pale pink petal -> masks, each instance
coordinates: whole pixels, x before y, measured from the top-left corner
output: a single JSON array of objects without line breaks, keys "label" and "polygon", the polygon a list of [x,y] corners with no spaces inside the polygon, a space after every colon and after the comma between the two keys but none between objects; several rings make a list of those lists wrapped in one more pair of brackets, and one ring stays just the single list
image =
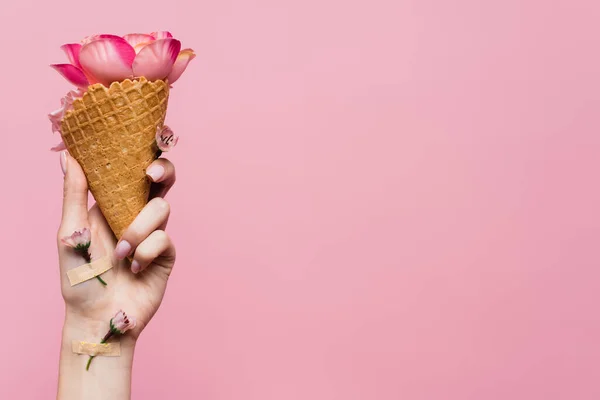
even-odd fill
[{"label": "pale pink petal", "polygon": [[196,57],[196,56],[192,49],[183,49],[179,54],[172,68],[172,70],[167,79],[170,85],[177,81],[186,69],[189,62]]},{"label": "pale pink petal", "polygon": [[91,35],[84,38],[81,42],[82,46],[96,40],[102,39],[119,38],[121,38],[119,36],[110,34],[94,34],[96,35]]},{"label": "pale pink petal", "polygon": [[142,48],[135,58],[133,65],[133,72],[136,77],[144,77],[150,81],[161,79],[165,79],[170,73],[181,47],[181,43],[175,39],[169,38],[155,41]]},{"label": "pale pink petal", "polygon": [[91,242],[91,232],[89,229],[85,228],[84,229],[80,231],[80,242],[84,244],[87,243]]},{"label": "pale pink petal", "polygon": [[111,319],[110,324],[111,330],[115,329],[117,334],[123,334],[127,331],[133,329],[136,325],[136,321],[134,317],[128,317],[124,311],[119,310],[113,318]]},{"label": "pale pink petal", "polygon": [[53,112],[49,113],[48,117],[51,122],[52,130],[53,133],[61,133],[61,123],[65,113],[65,110],[67,106],[64,100],[65,99],[61,100],[61,107]]},{"label": "pale pink petal", "polygon": [[83,38],[80,43],[81,45],[85,45],[95,40],[96,40],[98,35],[91,35]]},{"label": "pale pink petal", "polygon": [[52,132],[55,133],[61,133],[61,125],[62,119],[64,115],[64,109],[62,108],[53,112],[48,115],[50,122],[51,120]]},{"label": "pale pink petal", "polygon": [[65,96],[63,100],[69,106],[71,106],[74,100],[78,98],[81,98],[85,92],[86,91],[81,88],[76,89],[78,90],[72,90],[68,92]]},{"label": "pale pink petal", "polygon": [[165,125],[161,128],[157,126],[156,137],[156,142],[158,147],[162,152],[166,152],[172,149],[178,142],[179,138],[168,126]]},{"label": "pale pink petal", "polygon": [[79,55],[82,45],[77,43],[73,44],[66,44],[60,47],[64,51],[68,58],[71,64],[79,68],[81,68],[81,66],[79,62]]},{"label": "pale pink petal", "polygon": [[144,43],[140,43],[135,46],[134,49],[136,52],[136,54],[140,52],[142,48],[151,43],[152,42],[142,42]]},{"label": "pale pink petal", "polygon": [[95,40],[82,47],[80,54],[80,62],[85,72],[99,82],[108,87],[113,81],[120,81],[133,76],[132,65],[135,55],[135,51],[125,39],[116,36],[112,37]]},{"label": "pale pink petal", "polygon": [[66,150],[66,147],[63,141],[61,141],[61,142],[50,149],[51,151],[58,152],[65,150]]},{"label": "pale pink petal", "polygon": [[55,120],[51,120],[52,123],[51,128],[53,133],[59,133],[63,132],[60,130],[62,129],[61,124],[62,119],[61,119],[57,121]]},{"label": "pale pink petal", "polygon": [[58,109],[50,113],[49,114],[48,116],[51,121],[60,121],[62,118],[64,114],[64,108],[65,110],[64,104],[63,104],[60,109]]},{"label": "pale pink petal", "polygon": [[172,38],[173,36],[170,32],[166,31],[158,31],[156,32],[152,32],[151,34],[156,40],[161,39]]},{"label": "pale pink petal", "polygon": [[75,248],[75,245],[71,237],[63,237],[62,239],[61,237],[61,242],[65,245],[69,247]]},{"label": "pale pink petal", "polygon": [[61,123],[65,113],[73,108],[73,104],[74,100],[83,96],[84,90],[80,88],[78,89],[69,91],[61,100],[61,107],[58,109],[50,113],[48,116],[52,124],[52,129],[53,133],[61,133]]},{"label": "pale pink petal", "polygon": [[90,244],[91,240],[91,233],[88,228],[84,228],[81,230],[75,231],[72,235],[61,238],[61,242],[67,246],[74,248],[78,250],[87,250]]},{"label": "pale pink petal", "polygon": [[57,71],[70,82],[74,85],[78,87],[87,87],[89,84],[88,80],[85,75],[80,69],[73,65],[69,64],[55,64],[50,66]]},{"label": "pale pink petal", "polygon": [[148,34],[141,34],[135,33],[133,34],[128,34],[123,37],[136,51],[136,54],[143,47],[156,39],[153,36]]}]

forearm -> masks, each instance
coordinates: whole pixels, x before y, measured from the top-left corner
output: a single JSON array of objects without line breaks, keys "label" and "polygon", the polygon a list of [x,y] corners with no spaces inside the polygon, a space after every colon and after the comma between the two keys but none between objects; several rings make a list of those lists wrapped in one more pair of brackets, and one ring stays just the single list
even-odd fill
[{"label": "forearm", "polygon": [[90,356],[72,353],[72,340],[99,343],[109,329],[107,321],[96,321],[73,316],[67,312],[63,329],[59,369],[58,400],[102,400],[106,399],[115,400],[129,400],[131,388],[131,375],[135,345],[135,339],[129,336],[123,336],[117,339],[121,344],[121,355],[117,357],[98,356],[94,358],[88,371],[86,371],[86,365]]}]

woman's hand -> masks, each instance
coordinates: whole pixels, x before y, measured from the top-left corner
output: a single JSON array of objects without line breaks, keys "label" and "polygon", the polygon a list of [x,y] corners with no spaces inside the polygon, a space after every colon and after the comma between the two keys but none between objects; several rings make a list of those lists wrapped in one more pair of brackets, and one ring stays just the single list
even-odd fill
[{"label": "woman's hand", "polygon": [[[167,224],[170,210],[169,205],[163,198],[175,182],[175,171],[172,163],[165,159],[158,159],[146,170],[153,183],[150,201],[127,229],[117,243],[107,222],[96,204],[88,211],[88,189],[85,175],[76,160],[63,151],[61,155],[61,166],[65,175],[62,220],[57,236],[62,292],[66,305],[66,315],[63,333],[63,348],[61,352],[61,367],[59,383],[59,399],[79,398],[94,399],[110,398],[116,400],[129,398],[129,381],[135,343],[141,332],[159,308],[164,295],[168,279],[175,261],[175,249],[169,237],[164,230]],[[137,319],[137,327],[120,338],[122,353],[121,357],[96,357],[89,372],[84,371],[87,357],[74,355],[70,348],[72,340],[99,342],[107,331],[110,318],[120,309]],[[62,243],[61,239],[84,227],[91,231],[91,261],[108,256],[114,267],[101,276],[108,286],[103,286],[98,280],[92,279],[71,287],[66,272],[85,263],[84,258]],[[118,370],[119,376],[112,376]],[[105,385],[100,382],[106,380]]]}]

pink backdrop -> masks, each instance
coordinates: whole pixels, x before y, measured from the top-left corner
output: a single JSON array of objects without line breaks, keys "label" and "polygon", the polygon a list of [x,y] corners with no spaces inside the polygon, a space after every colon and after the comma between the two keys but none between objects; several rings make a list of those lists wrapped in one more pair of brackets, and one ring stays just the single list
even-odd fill
[{"label": "pink backdrop", "polygon": [[173,210],[169,229],[178,246],[179,259],[164,304],[138,344],[133,399],[280,400],[411,400],[600,399],[600,344],[598,241],[600,226],[598,204],[600,72],[599,39],[600,2],[593,0],[453,0],[374,0],[136,1],[108,0],[98,3],[21,0],[3,4],[0,13],[1,75],[0,102],[3,151],[0,220],[2,245],[0,399],[48,399],[54,397],[63,306],[59,290],[54,237],[60,214],[62,176],[57,155],[47,150],[56,143],[46,116],[69,86],[46,65],[63,60],[58,46],[88,34],[169,29],[200,54],[173,92],[167,121],[183,138],[171,157],[178,167],[178,184],[170,196]]}]

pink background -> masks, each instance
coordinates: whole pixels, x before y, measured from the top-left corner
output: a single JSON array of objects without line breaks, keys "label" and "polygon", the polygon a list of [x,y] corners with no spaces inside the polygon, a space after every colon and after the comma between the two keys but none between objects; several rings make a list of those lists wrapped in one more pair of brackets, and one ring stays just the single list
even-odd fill
[{"label": "pink background", "polygon": [[63,60],[59,45],[92,33],[170,29],[199,55],[172,93],[168,122],[183,138],[171,157],[178,167],[178,182],[170,197],[173,210],[169,229],[178,246],[179,259],[164,304],[138,344],[133,399],[280,400],[600,399],[600,344],[598,241],[600,226],[598,177],[600,82],[599,34],[600,2],[593,0],[501,0],[361,0],[104,1],[100,3],[21,0],[3,4],[0,12],[1,76],[0,101],[3,153],[0,210],[2,258],[0,353],[0,399],[48,399],[54,397],[63,306],[59,290],[54,237],[59,219],[62,187],[58,156],[47,150],[56,143],[45,114],[55,108],[68,86],[47,64]]}]

